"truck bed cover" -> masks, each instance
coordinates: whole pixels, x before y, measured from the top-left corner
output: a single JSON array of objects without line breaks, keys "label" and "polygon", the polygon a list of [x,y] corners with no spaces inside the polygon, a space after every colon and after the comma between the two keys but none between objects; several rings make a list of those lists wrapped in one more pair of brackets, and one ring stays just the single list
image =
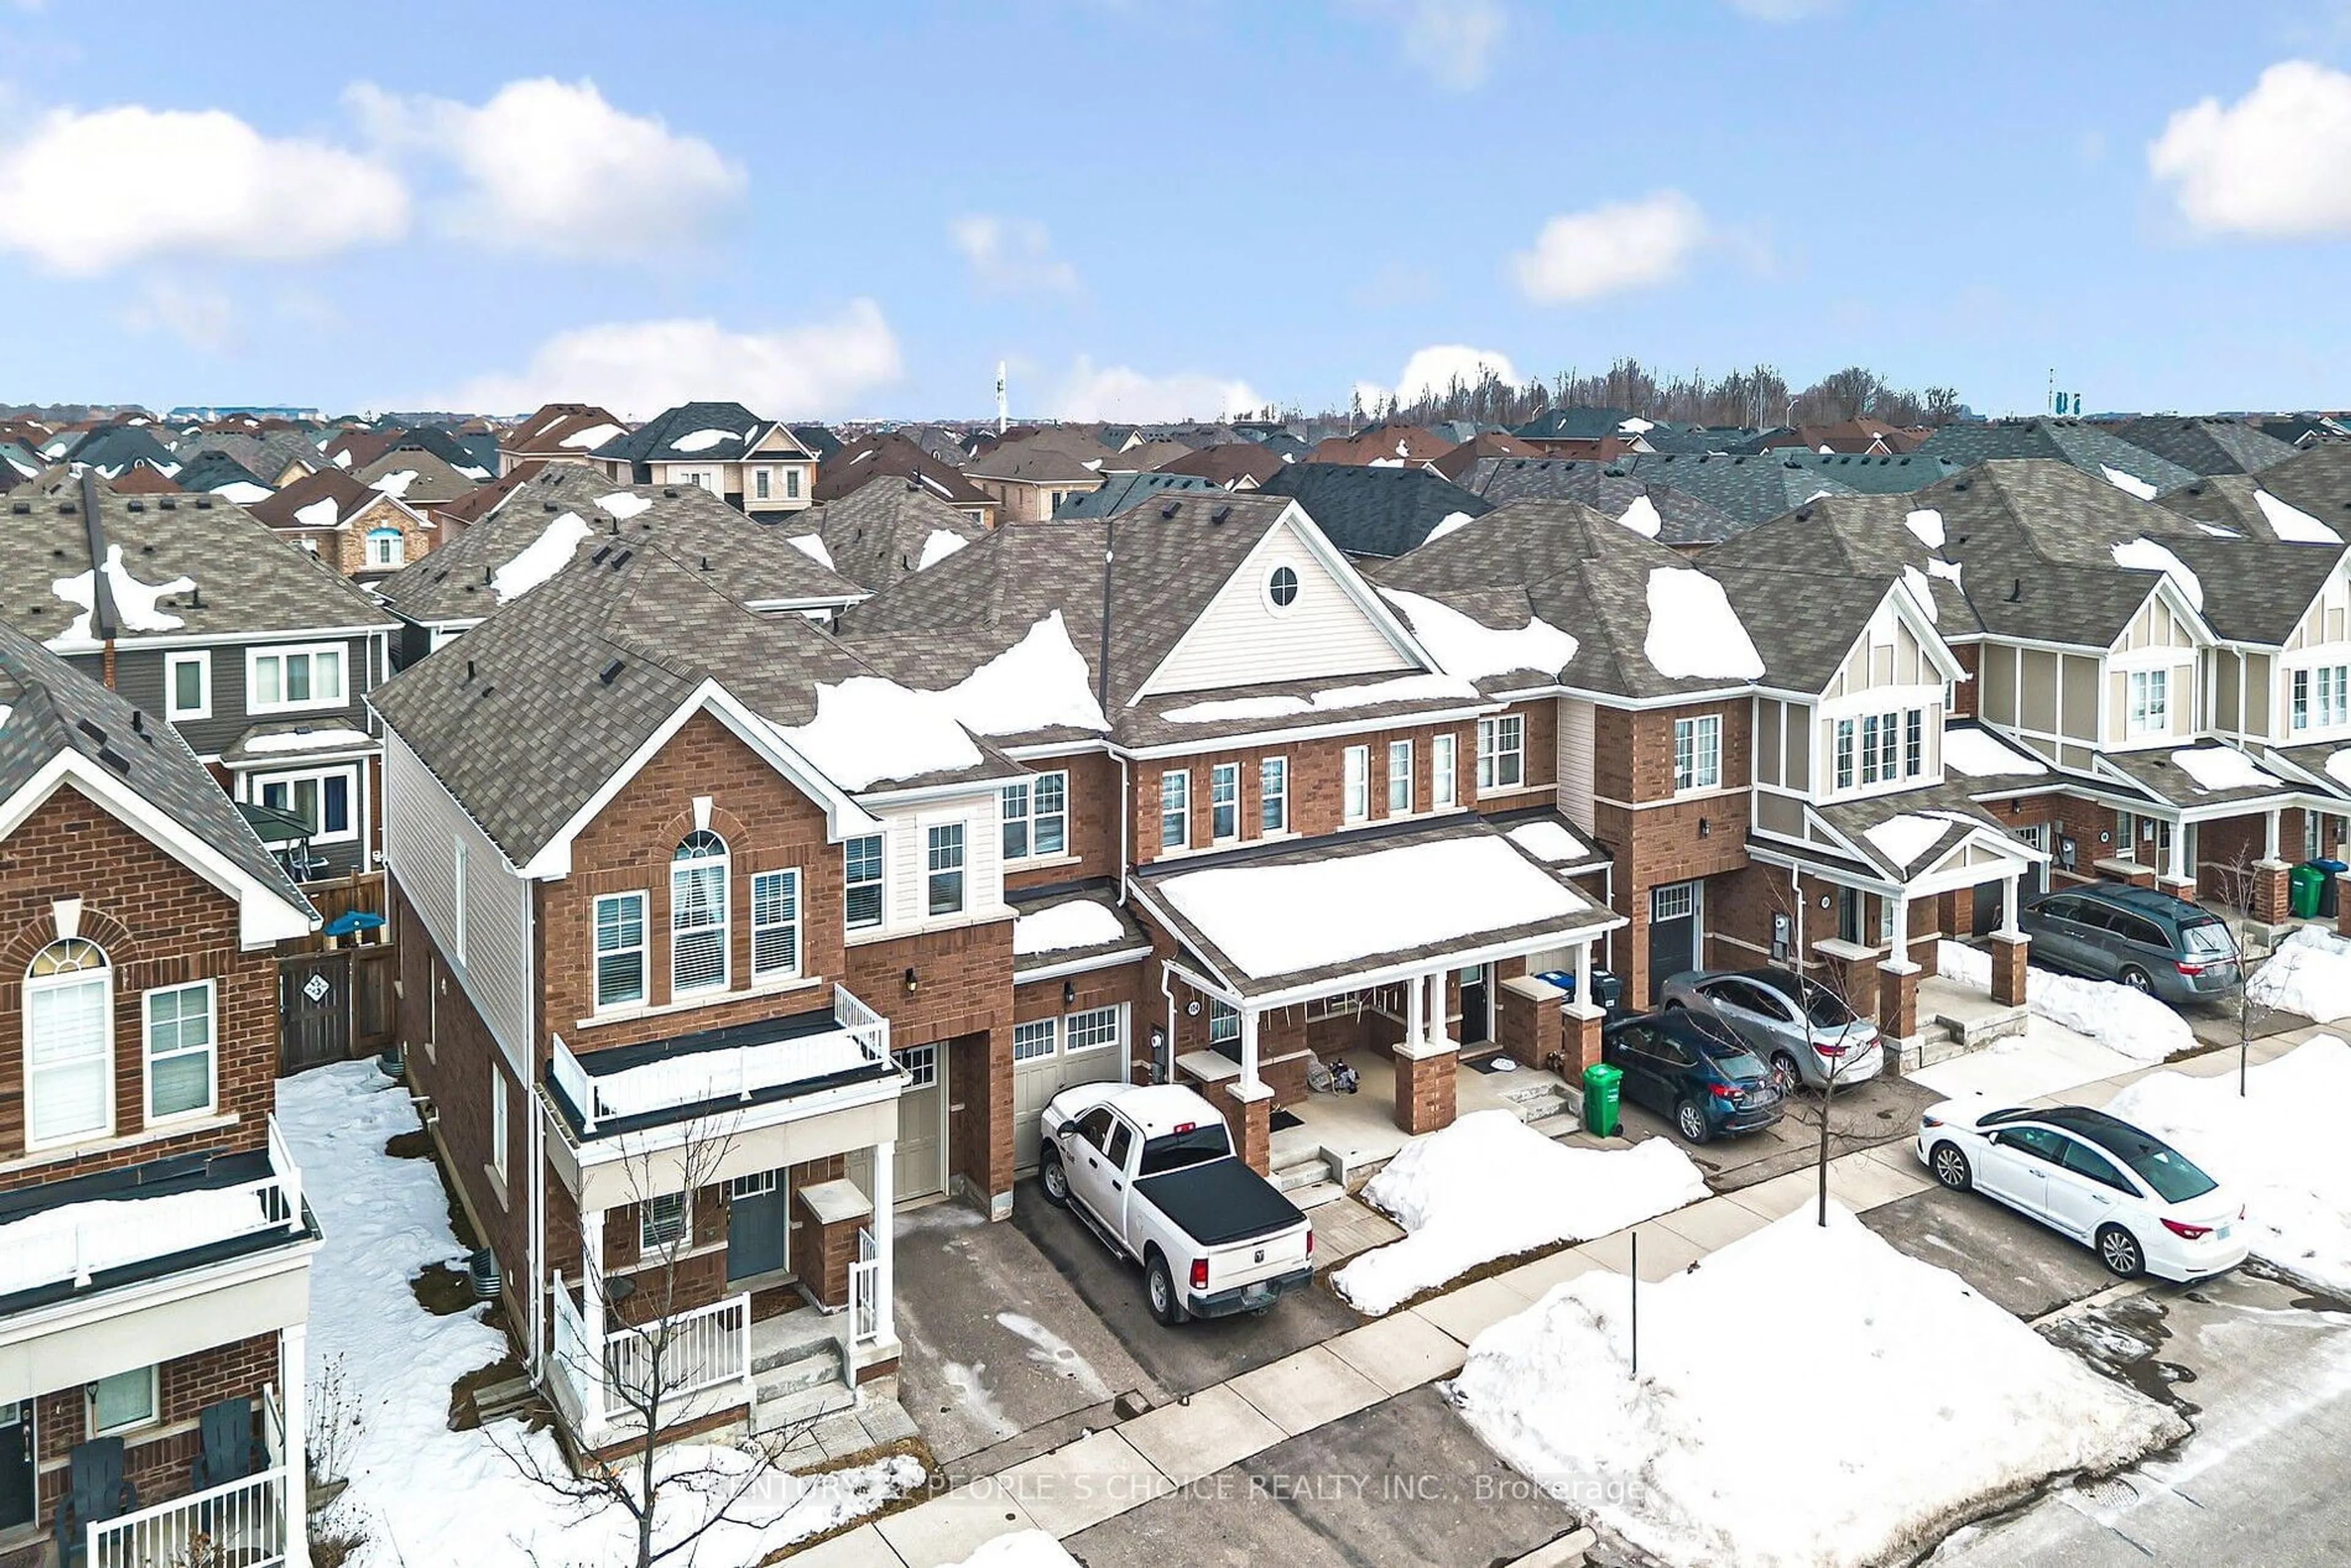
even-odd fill
[{"label": "truck bed cover", "polygon": [[1138,1195],[1148,1198],[1175,1225],[1206,1249],[1228,1246],[1254,1237],[1276,1234],[1303,1222],[1305,1216],[1284,1195],[1238,1159],[1228,1157],[1140,1179],[1135,1185]]}]

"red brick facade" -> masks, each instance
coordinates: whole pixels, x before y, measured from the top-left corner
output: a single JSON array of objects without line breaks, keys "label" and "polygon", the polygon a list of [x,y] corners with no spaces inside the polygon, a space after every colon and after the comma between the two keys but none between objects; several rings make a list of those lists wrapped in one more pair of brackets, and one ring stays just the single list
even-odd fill
[{"label": "red brick facade", "polygon": [[[191,1490],[191,1464],[201,1452],[200,1411],[224,1397],[249,1398],[259,1422],[265,1386],[283,1391],[277,1334],[267,1333],[162,1363],[157,1368],[156,1421],[119,1434],[125,1443],[125,1469],[143,1504],[183,1495]],[[89,1400],[83,1386],[41,1394],[34,1402],[40,1521],[46,1527],[68,1483],[68,1453],[90,1437]]]},{"label": "red brick facade", "polygon": [[[1456,743],[1454,803],[1466,808],[1475,801],[1477,727],[1471,724],[1399,727],[1358,735],[1320,737],[1288,746],[1201,752],[1135,764],[1131,838],[1136,864],[1155,861],[1163,854],[1162,775],[1175,770],[1188,774],[1188,849],[1193,852],[1256,842],[1261,836],[1261,763],[1270,757],[1288,759],[1287,834],[1309,837],[1392,820],[1388,808],[1388,748],[1391,742],[1409,741],[1413,747],[1413,811],[1427,815],[1433,800],[1433,737],[1450,735]],[[1212,837],[1212,770],[1222,763],[1238,767],[1238,834],[1229,840]],[[1366,816],[1352,822],[1345,817],[1345,752],[1353,747],[1368,748]],[[1527,742],[1530,764],[1537,756],[1531,723]]]}]

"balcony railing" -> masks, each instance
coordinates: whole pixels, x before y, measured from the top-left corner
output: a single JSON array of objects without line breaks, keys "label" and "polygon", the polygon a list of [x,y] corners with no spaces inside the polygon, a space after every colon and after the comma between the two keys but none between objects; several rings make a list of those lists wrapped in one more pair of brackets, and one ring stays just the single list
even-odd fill
[{"label": "balcony railing", "polygon": [[647,1406],[657,1406],[664,1424],[733,1402],[727,1395],[708,1398],[714,1390],[737,1390],[744,1404],[750,1400],[750,1298],[747,1293],[668,1317],[663,1323],[615,1328],[597,1339],[559,1271],[553,1279],[554,1367],[560,1397],[588,1442],[594,1445],[614,1423],[640,1424]]},{"label": "balcony railing", "polygon": [[294,1481],[285,1465],[283,1437],[275,1400],[265,1392],[263,1409],[265,1449],[273,1468],[259,1473],[85,1527],[86,1563],[92,1568],[278,1568],[308,1558],[298,1521],[288,1509]]},{"label": "balcony railing", "polygon": [[594,1136],[601,1123],[610,1119],[658,1114],[726,1101],[747,1102],[766,1092],[888,1061],[888,1022],[841,986],[833,987],[833,1029],[776,1040],[704,1051],[691,1051],[602,1074],[593,1073],[558,1034],[553,1039],[549,1073],[554,1085],[579,1113],[583,1135]]},{"label": "balcony railing", "polygon": [[862,1227],[857,1234],[859,1255],[850,1271],[851,1339],[853,1347],[878,1343],[882,1337],[880,1263],[872,1229]]}]

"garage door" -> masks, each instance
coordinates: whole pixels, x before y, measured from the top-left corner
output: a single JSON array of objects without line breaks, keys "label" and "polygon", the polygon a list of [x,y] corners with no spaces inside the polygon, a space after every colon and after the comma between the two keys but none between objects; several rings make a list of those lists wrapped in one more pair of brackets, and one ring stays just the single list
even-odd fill
[{"label": "garage door", "polygon": [[1083,1082],[1127,1081],[1127,1009],[1123,1006],[1085,1010],[1014,1026],[1014,1122],[1017,1172],[1032,1173],[1039,1161],[1041,1110],[1061,1088]]}]

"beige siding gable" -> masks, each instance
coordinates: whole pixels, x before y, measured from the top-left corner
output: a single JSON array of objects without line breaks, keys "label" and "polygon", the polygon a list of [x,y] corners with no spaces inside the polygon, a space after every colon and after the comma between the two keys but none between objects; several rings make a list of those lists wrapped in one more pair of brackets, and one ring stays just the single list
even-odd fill
[{"label": "beige siding gable", "polygon": [[2351,643],[2351,566],[2340,562],[2284,645],[2288,653]]},{"label": "beige siding gable", "polygon": [[[1364,603],[1370,591],[1343,565],[1334,571],[1290,521],[1276,525],[1219,591],[1145,685],[1147,695],[1211,690],[1283,681],[1385,676],[1423,667],[1399,648]],[[1266,591],[1275,570],[1286,567],[1297,575],[1298,596],[1286,609],[1276,610]]]},{"label": "beige siding gable", "polygon": [[2140,650],[2163,648],[2183,650],[2194,648],[2196,640],[2189,627],[2161,597],[2150,594],[2113,646],[2113,653],[2125,653]]},{"label": "beige siding gable", "polygon": [[1910,687],[1941,684],[1941,675],[1933,658],[1910,626],[1895,609],[1891,594],[1873,616],[1868,626],[1848,652],[1838,671],[1821,695],[1828,703],[1885,687]]}]

